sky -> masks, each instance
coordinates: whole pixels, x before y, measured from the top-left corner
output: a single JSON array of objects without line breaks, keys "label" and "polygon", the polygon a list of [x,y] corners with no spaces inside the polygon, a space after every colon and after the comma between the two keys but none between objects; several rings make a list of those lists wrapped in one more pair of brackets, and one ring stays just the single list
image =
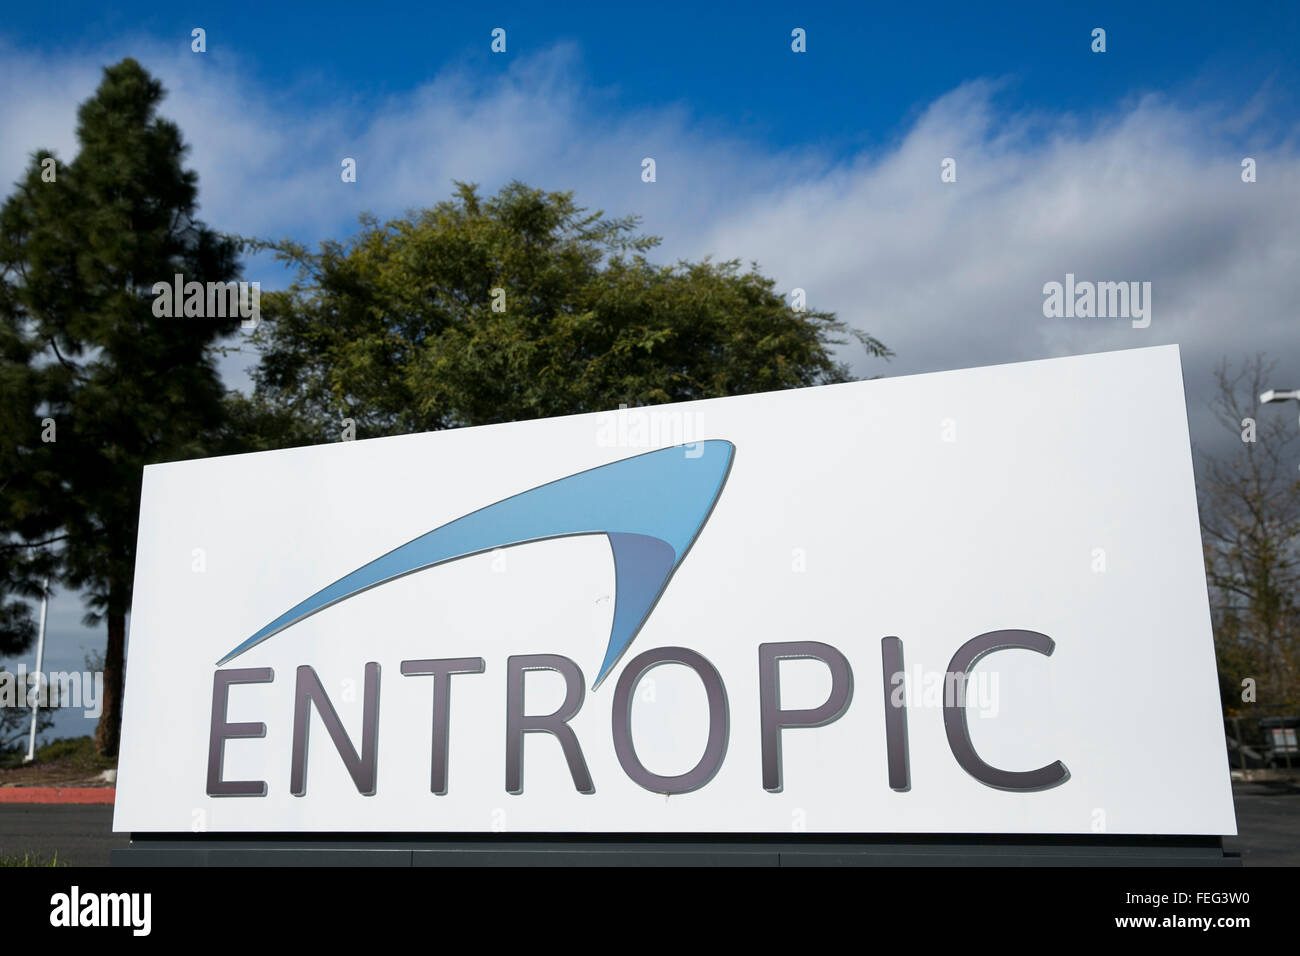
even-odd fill
[{"label": "sky", "polygon": [[[161,112],[181,127],[200,181],[201,218],[223,232],[308,242],[351,236],[362,210],[386,218],[448,198],[454,180],[477,182],[489,193],[515,178],[548,190],[573,190],[579,203],[612,216],[641,215],[643,231],[664,238],[653,259],[738,258],[879,338],[897,353],[887,364],[846,348],[842,356],[858,376],[897,375],[1170,343],[1181,345],[1194,446],[1214,449],[1228,441],[1207,411],[1216,363],[1262,352],[1278,363],[1279,387],[1300,388],[1300,4],[1123,4],[895,5],[879,10],[862,4],[606,5],[259,4],[159,5],[13,4],[0,22],[0,179],[7,190],[39,147],[75,156],[75,109],[95,90],[103,66],[133,55],[170,91]],[[1151,324],[1044,316],[1044,284],[1078,280],[1151,282]],[[73,669],[105,642],[102,628],[86,629],[78,596],[60,593],[51,604],[46,669]],[[276,261],[261,256],[246,263],[244,278],[278,289],[290,278]],[[253,356],[244,351],[222,361],[227,384],[246,389]],[[93,721],[63,713],[50,737],[89,733]],[[344,157],[357,161],[355,184],[339,177]],[[490,50],[495,28],[505,29],[505,53]],[[656,182],[642,181],[644,158],[655,159]],[[206,52],[192,51],[194,28],[205,30]],[[795,28],[805,30],[806,52],[791,50]],[[1105,52],[1092,52],[1095,28],[1105,29]],[[954,160],[955,182],[941,181],[944,160]],[[1254,159],[1255,182],[1243,182],[1244,159]]]}]

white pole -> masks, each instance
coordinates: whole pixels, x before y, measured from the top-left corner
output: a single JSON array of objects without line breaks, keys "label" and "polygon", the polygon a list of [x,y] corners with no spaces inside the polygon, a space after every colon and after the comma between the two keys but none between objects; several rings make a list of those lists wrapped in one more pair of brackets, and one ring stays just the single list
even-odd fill
[{"label": "white pole", "polygon": [[41,612],[39,624],[36,669],[37,693],[32,700],[32,719],[30,732],[28,752],[24,759],[24,763],[31,762],[34,758],[36,736],[39,705],[39,691],[43,677],[43,652],[46,626],[48,595],[48,577],[43,580]]}]

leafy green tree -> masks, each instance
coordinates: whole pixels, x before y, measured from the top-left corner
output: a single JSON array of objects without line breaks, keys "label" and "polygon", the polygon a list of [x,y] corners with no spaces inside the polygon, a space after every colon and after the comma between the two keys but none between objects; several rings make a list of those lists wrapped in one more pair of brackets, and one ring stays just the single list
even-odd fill
[{"label": "leafy green tree", "polygon": [[223,417],[217,428],[206,437],[205,442],[210,455],[227,455],[287,448],[319,443],[322,439],[309,422],[257,395],[248,395],[235,391],[229,391],[224,400]]},{"label": "leafy green tree", "polygon": [[319,439],[337,436],[341,419],[353,419],[359,437],[475,425],[847,381],[848,368],[834,359],[834,347],[855,338],[873,357],[891,354],[882,343],[820,311],[796,312],[754,267],[743,273],[737,261],[654,265],[644,257],[660,240],[636,234],[636,218],[608,219],[575,206],[571,193],[546,193],[515,182],[485,200],[472,185],[458,183],[453,199],[381,225],[372,217],[362,217],[360,231],[346,243],[327,241],[314,253],[291,241],[254,243],[298,267],[298,279],[284,292],[263,294],[263,321],[254,337],[263,353],[254,377],[258,399],[309,424]]},{"label": "leafy green tree", "polygon": [[[125,619],[130,608],[142,471],[146,464],[207,454],[207,439],[222,428],[224,391],[214,364],[214,344],[238,328],[239,319],[163,318],[154,316],[152,287],[180,273],[187,281],[229,281],[237,270],[238,242],[211,231],[196,219],[197,175],[182,166],[186,148],[176,125],[156,115],[164,88],[133,59],[105,68],[100,88],[78,109],[78,156],[49,174],[48,153],[37,153],[0,213],[0,302],[5,366],[0,383],[26,382],[32,392],[15,430],[20,450],[14,453],[25,494],[32,493],[31,528],[11,528],[29,540],[57,522],[57,557],[61,581],[87,595],[87,623],[106,622],[104,709],[95,736],[101,754],[116,754],[120,727]],[[38,414],[55,422],[56,440],[43,442]],[[6,511],[16,510],[6,489]]]}]

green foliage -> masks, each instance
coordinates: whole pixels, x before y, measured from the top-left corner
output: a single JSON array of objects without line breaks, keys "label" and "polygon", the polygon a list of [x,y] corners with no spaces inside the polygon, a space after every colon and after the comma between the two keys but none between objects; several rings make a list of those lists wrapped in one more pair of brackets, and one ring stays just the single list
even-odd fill
[{"label": "green foliage", "polygon": [[105,763],[95,754],[92,737],[84,736],[71,738],[60,738],[38,747],[34,756],[34,763],[48,763],[61,760],[90,765],[102,765],[103,770],[115,765],[111,762]]},{"label": "green foliage", "polygon": [[[20,766],[27,751],[30,735],[32,712],[27,706],[0,707],[0,768]],[[37,715],[37,738],[53,726],[53,714],[49,708],[41,708]],[[0,663],[0,672],[13,669]],[[37,748],[38,753],[44,748]]]},{"label": "green foliage", "polygon": [[[57,524],[61,580],[87,593],[91,620],[108,619],[104,706],[99,742],[104,754],[116,753],[125,615],[130,606],[142,470],[149,463],[201,456],[207,452],[205,439],[222,426],[224,392],[214,362],[214,343],[237,328],[238,320],[154,317],[152,285],[181,273],[187,281],[226,281],[236,274],[238,244],[196,221],[197,176],[181,165],[185,150],[178,127],[156,115],[164,90],[137,62],[129,59],[105,69],[101,87],[78,110],[79,153],[69,164],[58,164],[56,182],[43,181],[40,152],[0,212],[0,355],[0,387],[19,393],[15,464],[26,499],[5,508],[25,538]],[[58,440],[41,442],[41,417],[53,418]]]},{"label": "green foliage", "polygon": [[29,648],[36,634],[36,624],[30,608],[21,598],[29,593],[33,580],[26,564],[28,552],[16,543],[11,543],[6,550],[0,552],[0,654],[12,655],[21,653]]},{"label": "green foliage", "polygon": [[38,441],[12,440],[17,436],[39,437],[39,373],[32,366],[37,350],[31,336],[23,334],[11,297],[12,288],[0,274],[0,433],[9,440],[0,441],[0,655],[18,655],[28,648],[36,636],[36,623],[25,598],[40,599],[43,578],[54,570],[49,550],[32,546],[52,535],[58,523],[49,492],[55,483],[49,445]]},{"label": "green foliage", "polygon": [[[0,769],[33,768],[51,768],[74,772],[84,777],[95,777],[103,771],[116,768],[116,759],[103,757],[97,751],[94,739],[90,736],[57,739],[38,746],[30,763],[23,761],[27,751],[27,735],[30,725],[30,710],[14,709],[12,713],[20,713],[24,722],[20,744],[7,751],[0,751]],[[42,721],[38,733],[47,729],[53,724]],[[43,709],[42,716],[49,712]]]},{"label": "green foliage", "polygon": [[287,409],[274,405],[261,396],[248,396],[238,392],[229,392],[225,398],[223,421],[207,440],[211,455],[221,455],[270,450],[321,443],[337,436],[337,428],[330,435],[313,428],[310,421],[300,418]]},{"label": "green foliage", "polygon": [[255,377],[258,399],[307,423],[320,438],[335,437],[341,418],[354,418],[359,437],[519,420],[638,405],[672,402],[845,381],[848,369],[833,359],[833,348],[854,336],[872,356],[887,357],[890,352],[871,336],[855,332],[826,312],[795,312],[755,268],[743,273],[738,261],[652,265],[644,256],[659,240],[635,234],[636,219],[609,220],[575,206],[571,193],[547,193],[513,182],[494,197],[482,200],[472,185],[458,184],[453,199],[384,224],[363,216],[359,233],[346,243],[324,242],[315,254],[292,242],[260,243],[300,269],[288,291],[262,295],[263,322],[254,336],[263,356]]},{"label": "green foliage", "polygon": [[0,854],[0,867],[65,867],[67,863],[59,860],[57,850],[51,857],[47,858],[39,852],[25,852],[21,855],[15,854]]}]

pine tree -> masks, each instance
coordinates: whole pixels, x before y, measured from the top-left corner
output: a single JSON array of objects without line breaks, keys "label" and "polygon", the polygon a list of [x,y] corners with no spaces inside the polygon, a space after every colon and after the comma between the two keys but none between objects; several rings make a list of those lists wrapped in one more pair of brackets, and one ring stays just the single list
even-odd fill
[{"label": "pine tree", "polygon": [[[37,349],[33,343],[10,318],[13,313],[0,301],[0,433],[10,440],[0,441],[0,670],[8,659],[29,649],[37,630],[28,600],[39,598],[44,579],[53,568],[48,546],[57,520],[49,506],[48,488],[51,476],[51,449],[47,443],[13,441],[13,436],[26,435],[42,427],[37,410],[37,372],[30,366]],[[0,297],[9,288],[0,280]]]},{"label": "pine tree", "polygon": [[[183,274],[186,281],[230,281],[237,271],[237,243],[197,221],[197,175],[182,165],[186,148],[176,125],[156,115],[164,87],[131,58],[105,69],[101,86],[78,110],[78,156],[50,172],[49,153],[37,153],[0,214],[0,305],[11,368],[2,379],[18,380],[24,351],[36,403],[19,429],[21,483],[37,497],[31,514],[54,513],[60,579],[86,594],[89,623],[107,623],[104,708],[95,736],[101,754],[116,755],[120,730],[125,624],[131,601],[142,470],[145,464],[201,456],[206,437],[221,427],[223,390],[215,364],[215,345],[238,327],[239,319],[159,318],[153,313],[153,285]],[[56,440],[42,441],[42,418],[54,419]]]}]

